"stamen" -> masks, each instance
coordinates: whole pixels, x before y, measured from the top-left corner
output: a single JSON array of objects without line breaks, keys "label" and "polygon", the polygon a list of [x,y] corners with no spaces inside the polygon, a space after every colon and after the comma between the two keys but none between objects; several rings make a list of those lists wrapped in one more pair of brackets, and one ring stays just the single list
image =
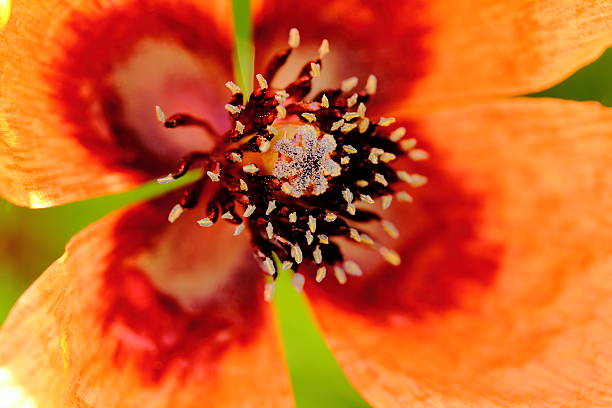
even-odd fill
[{"label": "stamen", "polygon": [[267,303],[272,301],[275,288],[276,284],[275,282],[270,282],[265,284],[264,289],[264,299]]},{"label": "stamen", "polygon": [[242,179],[239,179],[240,186],[240,190],[244,191],[248,191],[248,186],[246,182]]},{"label": "stamen", "polygon": [[174,223],[182,214],[184,212],[184,208],[179,204],[176,204],[172,209],[169,214],[168,216],[168,220],[170,223]]},{"label": "stamen", "polygon": [[299,264],[301,263],[303,259],[303,255],[300,247],[298,247],[300,246],[296,244],[292,246],[291,251],[291,256],[293,257],[297,264]]},{"label": "stamen", "polygon": [[386,195],[382,197],[382,208],[385,210],[389,208],[392,202],[392,198],[394,198],[390,195]]},{"label": "stamen", "polygon": [[356,207],[352,204],[348,204],[346,210],[349,214],[354,215],[356,214]]},{"label": "stamen", "polygon": [[368,95],[373,95],[376,93],[377,87],[377,77],[371,74],[368,78],[366,83],[365,90]]},{"label": "stamen", "polygon": [[309,229],[305,234],[306,240],[308,245],[311,245],[314,239],[314,237]]},{"label": "stamen", "polygon": [[399,236],[399,231],[395,225],[389,221],[387,220],[382,220],[381,223],[385,232],[392,238],[396,240]]},{"label": "stamen", "polygon": [[344,145],[343,148],[343,150],[350,154],[353,154],[357,153],[357,149],[350,145]]},{"label": "stamen", "polygon": [[243,166],[243,171],[247,173],[252,173],[250,174],[256,173],[260,170],[259,169],[256,164],[250,164]]},{"label": "stamen", "polygon": [[266,231],[268,238],[269,239],[271,240],[274,236],[274,229],[272,224],[270,223],[272,222],[268,222],[267,224]]},{"label": "stamen", "polygon": [[266,257],[263,263],[266,271],[269,275],[275,275],[276,271],[276,269],[273,260],[268,257]]},{"label": "stamen", "polygon": [[369,204],[374,204],[374,200],[371,197],[371,196],[364,194],[360,194],[360,199],[365,202]]},{"label": "stamen", "polygon": [[387,127],[394,123],[395,123],[396,119],[391,117],[387,118],[388,117],[381,117],[378,122],[379,126]]},{"label": "stamen", "polygon": [[283,119],[286,118],[287,114],[287,111],[285,107],[281,105],[278,105],[276,108],[278,115],[279,119]]},{"label": "stamen", "polygon": [[310,74],[313,78],[318,77],[319,77],[321,73],[320,70],[320,65],[316,63],[313,62],[310,64],[311,68]]},{"label": "stamen", "polygon": [[329,101],[326,95],[324,94],[323,94],[321,102],[321,106],[325,108],[329,108]]},{"label": "stamen", "polygon": [[389,139],[394,142],[398,142],[401,139],[406,135],[406,128],[402,127],[396,128],[398,129],[393,130],[389,136]]},{"label": "stamen", "polygon": [[387,185],[388,187],[388,183],[386,179],[383,175],[379,173],[375,173],[375,181],[381,184],[386,187]]},{"label": "stamen", "polygon": [[243,217],[247,218],[251,216],[255,211],[256,210],[256,206],[254,205],[248,205],[244,213],[243,212]]},{"label": "stamen", "polygon": [[298,292],[302,292],[305,281],[305,279],[303,275],[299,273],[295,273],[291,281],[292,285],[295,289]]},{"label": "stamen", "polygon": [[234,95],[238,94],[242,93],[242,92],[239,86],[233,82],[231,81],[227,81],[225,84],[225,86],[229,89],[233,96]]},{"label": "stamen", "polygon": [[225,107],[226,110],[230,113],[234,115],[239,114],[241,111],[240,107],[230,104],[226,104]]},{"label": "stamen", "polygon": [[166,122],[166,116],[164,112],[160,106],[157,106],[155,107],[156,111],[156,117],[159,122],[164,123]]},{"label": "stamen", "polygon": [[323,234],[319,234],[318,236],[320,244],[329,244],[329,240],[328,236]]},{"label": "stamen", "polygon": [[351,91],[351,90],[355,88],[358,83],[358,79],[355,75],[342,81],[340,87],[341,91],[347,93]]},{"label": "stamen", "polygon": [[317,245],[315,250],[313,252],[313,257],[316,264],[320,264],[321,263],[323,259],[322,257],[322,253],[319,246]]},{"label": "stamen", "polygon": [[245,224],[244,223],[240,223],[235,229],[233,234],[234,236],[238,236],[244,229],[245,228]]},{"label": "stamen", "polygon": [[316,117],[314,114],[306,112],[307,113],[302,113],[302,115],[301,116],[309,122],[313,122],[316,121]]},{"label": "stamen", "polygon": [[291,269],[293,265],[294,264],[290,261],[284,261],[281,266],[281,270],[282,270],[286,271]]},{"label": "stamen", "polygon": [[414,150],[410,150],[408,154],[411,160],[416,161],[421,161],[426,160],[429,158],[429,154],[425,151],[421,149],[412,149]]},{"label": "stamen", "polygon": [[260,89],[264,90],[268,88],[268,84],[266,80],[263,76],[262,74],[257,74],[256,76]]},{"label": "stamen", "polygon": [[207,171],[207,174],[211,181],[215,182],[219,182],[220,180],[220,175],[211,171]]},{"label": "stamen", "polygon": [[357,103],[358,99],[358,94],[356,93],[355,92],[352,96],[347,99],[347,105],[350,109],[352,107]]},{"label": "stamen", "polygon": [[210,218],[204,218],[197,221],[197,223],[202,227],[210,227],[214,224]]},{"label": "stamen", "polygon": [[378,251],[388,263],[395,266],[399,266],[401,262],[401,258],[397,252],[391,249],[384,247],[379,247]]},{"label": "stamen", "polygon": [[400,146],[402,150],[407,151],[411,149],[416,146],[417,142],[417,140],[413,138],[412,138],[405,140],[401,141]]},{"label": "stamen", "polygon": [[322,59],[329,54],[330,50],[329,43],[327,39],[323,39],[319,48],[318,53],[319,59]]},{"label": "stamen", "polygon": [[327,212],[325,216],[324,220],[328,222],[332,222],[337,219],[337,215],[331,212]]},{"label": "stamen", "polygon": [[236,121],[235,128],[235,129],[239,134],[243,134],[245,127],[240,121]]},{"label": "stamen", "polygon": [[357,110],[357,114],[362,118],[365,118],[366,109],[366,105],[364,103],[360,103]]},{"label": "stamen", "polygon": [[326,274],[326,267],[324,266],[322,266],[317,269],[315,281],[319,283],[325,278]]},{"label": "stamen", "polygon": [[361,243],[369,245],[373,245],[374,243],[374,242],[371,237],[370,237],[366,234],[362,234],[360,235]]},{"label": "stamen", "polygon": [[268,215],[276,208],[276,202],[277,201],[273,200],[269,202],[265,214]]},{"label": "stamen", "polygon": [[220,217],[227,220],[233,220],[234,218],[234,217],[231,212],[227,211]]},{"label": "stamen", "polygon": [[344,119],[341,119],[337,121],[332,123],[331,130],[331,131],[335,131],[339,129],[344,123]]},{"label": "stamen", "polygon": [[308,226],[311,232],[314,233],[316,230],[316,220],[313,216],[309,215]]},{"label": "stamen", "polygon": [[350,228],[349,230],[349,234],[351,238],[357,242],[359,242],[361,241],[359,232],[354,228]]},{"label": "stamen", "polygon": [[161,178],[159,178],[158,177],[157,182],[162,184],[164,183],[168,183],[174,181],[175,181],[175,179],[171,173],[166,176]]},{"label": "stamen", "polygon": [[294,212],[293,212],[289,214],[289,220],[291,223],[295,223],[297,220],[297,214]]},{"label": "stamen", "polygon": [[360,121],[359,126],[359,133],[364,133],[368,130],[370,123],[369,119],[368,118],[364,118]]},{"label": "stamen", "polygon": [[411,195],[405,191],[401,191],[396,194],[398,201],[403,202],[413,202],[413,199]]},{"label": "stamen", "polygon": [[345,200],[348,204],[350,204],[352,203],[354,198],[352,192],[347,188],[343,190],[342,195]]},{"label": "stamen", "polygon": [[297,28],[291,28],[289,32],[289,36],[288,43],[289,47],[293,49],[299,47],[300,43],[300,34]]},{"label": "stamen", "polygon": [[342,285],[344,285],[347,281],[347,277],[345,272],[343,268],[337,265],[333,267],[335,276],[338,282]]},{"label": "stamen", "polygon": [[345,261],[343,265],[344,269],[349,275],[356,276],[362,276],[362,273],[363,274],[361,269],[357,263],[353,261]]}]

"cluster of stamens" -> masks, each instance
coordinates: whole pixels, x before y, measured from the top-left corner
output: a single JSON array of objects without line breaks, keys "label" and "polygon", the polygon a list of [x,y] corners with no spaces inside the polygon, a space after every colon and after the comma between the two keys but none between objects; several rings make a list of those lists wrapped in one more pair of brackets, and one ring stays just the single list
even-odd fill
[{"label": "cluster of stamens", "polygon": [[[320,76],[322,60],[329,52],[329,43],[323,39],[317,59],[307,62],[296,79],[283,89],[273,89],[268,85],[300,42],[299,33],[295,28],[290,31],[289,48],[275,55],[266,68],[265,75],[256,75],[258,86],[246,102],[240,88],[231,81],[225,84],[232,94],[230,102],[225,106],[233,123],[232,128],[221,136],[223,143],[211,153],[195,152],[186,156],[177,170],[157,182],[164,183],[180,178],[197,164],[204,170],[202,176],[186,191],[182,201],[171,210],[168,219],[173,223],[186,210],[196,207],[205,184],[211,184],[214,193],[206,205],[204,217],[197,222],[202,227],[211,227],[221,219],[236,225],[233,235],[240,235],[248,226],[256,258],[269,278],[264,295],[267,300],[271,299],[276,278],[281,271],[293,271],[292,284],[300,291],[306,278],[297,270],[305,263],[315,264],[314,280],[321,282],[329,271],[333,273],[340,284],[345,284],[348,275],[360,276],[362,272],[356,262],[344,258],[337,241],[341,239],[351,240],[376,251],[390,264],[399,266],[400,256],[395,251],[378,243],[354,224],[365,222],[380,222],[385,232],[393,238],[399,237],[399,230],[389,221],[367,208],[380,198],[383,210],[389,208],[394,197],[399,202],[411,202],[412,198],[407,192],[396,188],[403,181],[413,188],[426,184],[426,177],[391,168],[390,163],[403,154],[416,161],[427,159],[427,152],[416,147],[416,139],[406,137],[406,128],[388,129],[396,120],[385,116],[373,122],[366,115],[366,104],[376,91],[377,79],[370,74],[363,90],[355,92],[358,80],[355,76],[342,81],[340,88],[320,92],[311,100],[305,99],[311,91],[313,78]],[[215,132],[207,122],[182,113],[167,118],[158,105],[157,117],[167,127],[194,125]]]}]

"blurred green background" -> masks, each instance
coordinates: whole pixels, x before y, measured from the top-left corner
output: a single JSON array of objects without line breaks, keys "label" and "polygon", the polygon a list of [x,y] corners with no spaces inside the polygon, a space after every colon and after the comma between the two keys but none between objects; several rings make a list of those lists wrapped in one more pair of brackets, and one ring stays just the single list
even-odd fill
[{"label": "blurred green background", "polygon": [[[25,289],[50,263],[61,255],[65,244],[73,234],[104,215],[127,204],[159,193],[162,188],[158,185],[148,185],[130,193],[95,199],[44,210],[30,210],[17,207],[0,200],[0,323],[4,319],[17,298]],[[368,406],[357,394],[347,381],[318,333],[301,296],[292,289],[286,279],[281,279],[275,295],[275,300],[298,407],[302,408],[349,407],[364,407]],[[578,100],[595,100],[612,107],[612,48],[597,61],[579,71],[562,83],[546,91],[531,95],[535,97],[547,96]],[[237,34],[238,46],[243,52],[238,58],[239,64],[247,65],[238,68],[238,73],[249,77],[249,63],[252,59],[248,30],[250,26],[244,22],[245,15],[236,15],[237,27],[248,27]]]}]

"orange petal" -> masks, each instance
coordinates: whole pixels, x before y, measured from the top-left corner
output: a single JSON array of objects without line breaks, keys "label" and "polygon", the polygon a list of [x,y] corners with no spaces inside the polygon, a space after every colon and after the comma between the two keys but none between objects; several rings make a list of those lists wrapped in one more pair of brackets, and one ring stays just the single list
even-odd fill
[{"label": "orange petal", "polygon": [[155,106],[160,104],[168,115],[185,110],[208,119],[219,132],[225,130],[227,116],[223,106],[229,94],[222,83],[231,78],[231,51],[228,2],[222,1],[210,6],[198,1],[170,2],[162,0],[94,2],[52,0],[15,2],[8,26],[0,33],[0,69],[2,73],[2,88],[0,114],[0,188],[4,197],[18,204],[33,207],[44,207],[127,189],[146,179],[173,171],[178,159],[188,151],[210,149],[214,141],[207,132],[196,128],[165,129],[155,118]]},{"label": "orange petal", "polygon": [[[543,89],[559,81],[578,68],[592,61],[612,43],[612,11],[607,2],[595,0],[513,0],[491,1],[467,0],[451,1],[435,0],[423,1],[353,0],[329,1],[322,4],[276,0],[255,2],[254,8],[257,14],[255,36],[260,68],[275,51],[285,48],[289,28],[296,27],[301,31],[304,46],[297,50],[298,57],[290,58],[297,66],[317,56],[316,50],[321,40],[326,37],[331,43],[331,54],[324,60],[323,75],[314,82],[324,88],[338,85],[338,80],[357,74],[363,81],[370,72],[380,78],[378,101],[392,102],[409,95],[414,103],[448,102],[453,100],[496,95],[515,95]],[[294,66],[280,76],[285,81],[297,74],[299,67]]]},{"label": "orange petal", "polygon": [[431,182],[414,193],[415,203],[404,207],[394,204],[401,236],[396,247],[404,262],[397,268],[370,263],[364,277],[352,277],[344,287],[329,281],[322,285],[310,284],[307,288],[314,309],[332,349],[351,380],[369,402],[378,407],[582,407],[609,406],[612,402],[611,350],[612,334],[612,287],[609,280],[612,267],[612,184],[612,111],[597,104],[552,100],[516,99],[439,111],[409,118],[413,134],[421,139],[433,156],[429,163],[409,170],[427,175]]},{"label": "orange petal", "polygon": [[290,387],[274,316],[270,307],[263,299],[263,274],[251,258],[247,236],[232,237],[233,225],[221,223],[213,228],[201,228],[195,222],[198,214],[187,212],[173,225],[164,220],[173,202],[165,198],[115,213],[81,232],[68,244],[66,254],[53,264],[19,301],[0,332],[0,396],[17,395],[44,408],[93,407],[193,407],[212,406],[235,407],[253,406],[288,407],[293,405]]}]

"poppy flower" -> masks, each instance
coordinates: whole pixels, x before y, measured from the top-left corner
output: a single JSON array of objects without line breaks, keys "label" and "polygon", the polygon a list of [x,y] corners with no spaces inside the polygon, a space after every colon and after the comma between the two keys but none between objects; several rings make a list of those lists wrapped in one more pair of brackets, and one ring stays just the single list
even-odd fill
[{"label": "poppy flower", "polygon": [[612,111],[595,103],[513,97],[547,87],[595,58],[611,43],[611,10],[607,2],[592,0],[495,1],[331,1],[327,3],[267,1],[253,3],[256,72],[262,73],[249,99],[231,82],[231,21],[229,4],[187,0],[37,1],[15,2],[10,20],[1,35],[0,184],[3,197],[22,206],[45,207],[129,189],[151,178],[170,183],[192,165],[205,169],[203,177],[188,188],[113,213],[73,237],[63,254],[20,299],[0,331],[0,407],[107,407],[292,406],[291,390],[269,302],[274,277],[295,268],[294,285],[305,290],[322,331],[352,384],[375,407],[604,407],[612,403],[610,270]]}]

